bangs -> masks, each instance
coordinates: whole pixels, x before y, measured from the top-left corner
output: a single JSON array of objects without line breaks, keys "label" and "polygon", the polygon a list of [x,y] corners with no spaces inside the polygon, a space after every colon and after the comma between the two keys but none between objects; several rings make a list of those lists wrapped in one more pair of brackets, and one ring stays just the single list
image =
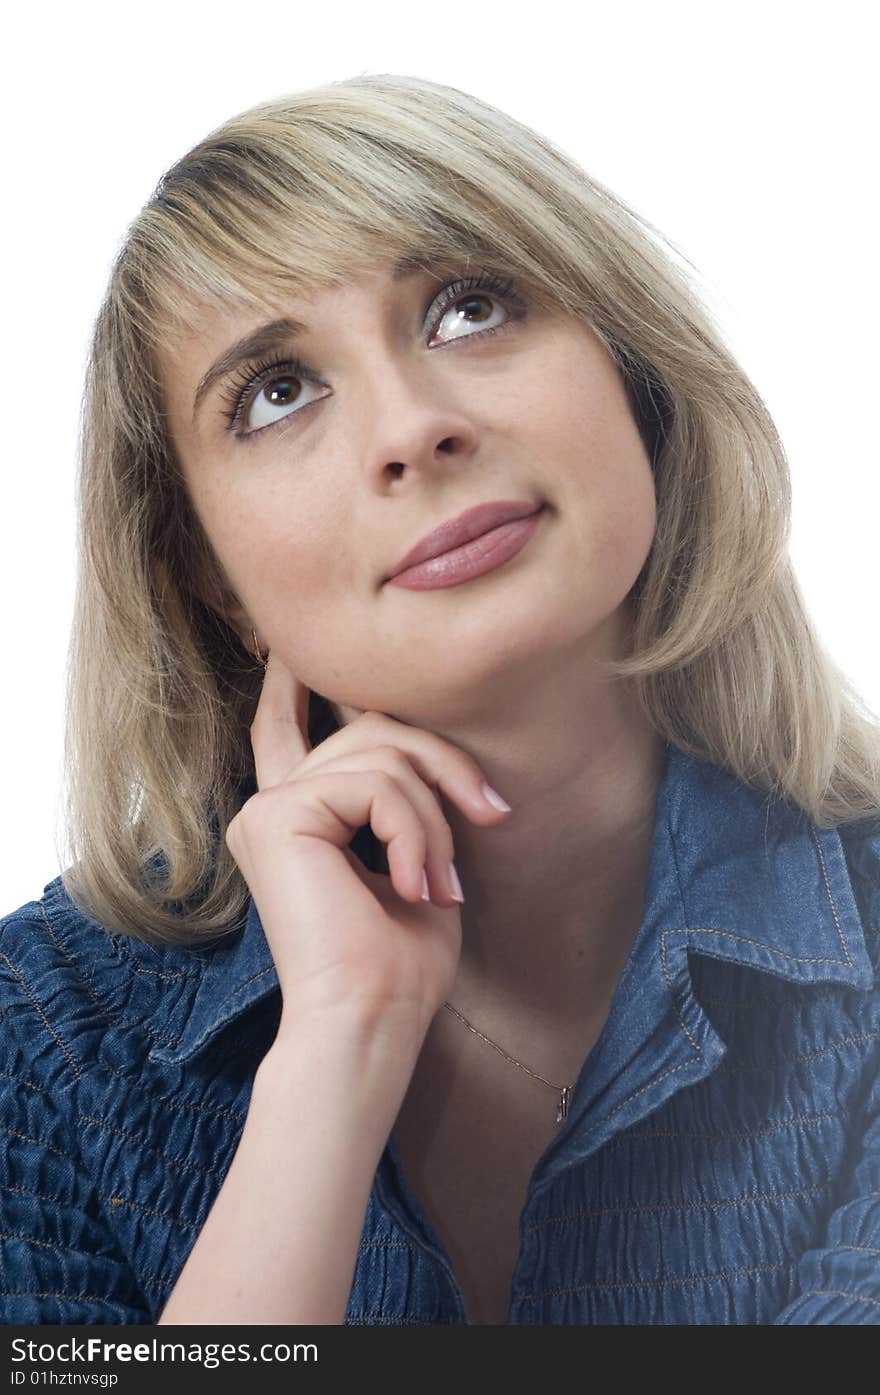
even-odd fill
[{"label": "bangs", "polygon": [[365,269],[388,265],[396,271],[481,268],[513,277],[540,302],[559,306],[565,291],[553,282],[551,249],[537,247],[536,227],[529,225],[523,188],[491,154],[471,148],[458,169],[412,143],[394,145],[386,131],[354,130],[311,122],[302,110],[286,123],[277,110],[273,122],[251,122],[239,133],[227,124],[220,136],[208,138],[164,174],[154,194],[131,227],[121,270],[137,286],[128,303],[152,309],[141,329],[154,343],[171,328],[191,329],[204,305],[264,312],[284,296],[303,296],[348,282]]}]

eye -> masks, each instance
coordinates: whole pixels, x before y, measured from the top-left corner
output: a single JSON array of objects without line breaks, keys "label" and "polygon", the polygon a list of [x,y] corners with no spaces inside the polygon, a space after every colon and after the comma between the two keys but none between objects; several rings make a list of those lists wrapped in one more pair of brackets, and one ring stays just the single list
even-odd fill
[{"label": "eye", "polygon": [[[327,392],[315,396],[314,389],[327,386],[297,357],[280,361],[276,359],[246,365],[223,394],[227,429],[242,441],[258,438],[317,401]],[[527,316],[527,303],[511,282],[485,270],[447,284],[434,299],[426,313],[423,331],[430,325],[432,333],[427,346],[440,348],[458,339],[484,338],[508,329]],[[437,340],[438,331],[444,332]]]},{"label": "eye", "polygon": [[[441,342],[445,343],[464,337],[474,337],[471,327],[480,335],[495,333],[517,320],[525,318],[526,304],[510,279],[503,279],[485,270],[476,274],[450,282],[441,291],[435,302],[438,309],[434,311],[432,321],[434,335],[448,320],[449,328]],[[502,318],[498,322],[499,310]]]},{"label": "eye", "polygon": [[296,357],[282,360],[274,359],[246,364],[222,393],[223,413],[229,431],[243,440],[255,437],[320,399],[309,395],[312,389],[323,386],[309,368]]},{"label": "eye", "polygon": [[444,342],[461,337],[469,337],[473,327],[479,331],[500,327],[508,313],[496,296],[484,291],[462,294],[439,318],[435,331],[445,323],[448,325]]},{"label": "eye", "polygon": [[244,423],[247,432],[254,432],[273,424],[298,411],[315,399],[310,394],[318,386],[299,372],[294,372],[292,364],[290,370],[275,373],[258,387],[244,413]]}]

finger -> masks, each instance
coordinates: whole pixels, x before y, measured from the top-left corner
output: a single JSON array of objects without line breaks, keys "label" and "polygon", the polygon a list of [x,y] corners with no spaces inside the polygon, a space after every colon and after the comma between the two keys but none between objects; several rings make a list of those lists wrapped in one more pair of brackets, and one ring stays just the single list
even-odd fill
[{"label": "finger", "polygon": [[[292,779],[295,783],[316,773],[343,773],[347,771],[383,771],[395,780],[415,809],[426,833],[426,845],[423,860],[432,899],[439,899],[448,905],[455,901],[455,889],[450,872],[450,864],[454,859],[454,847],[451,829],[436,792],[416,771],[406,752],[395,746],[381,745],[305,763]],[[453,789],[454,801],[466,816],[472,813],[472,800],[457,786]],[[320,753],[317,749],[313,755],[316,759]]]},{"label": "finger", "polygon": [[309,689],[285,663],[276,650],[271,650],[254,719],[250,729],[258,788],[262,790],[284,782],[311,751],[308,734]]},{"label": "finger", "polygon": [[[392,883],[403,898],[414,901],[421,898],[421,874],[426,852],[426,830],[406,791],[393,776],[381,770],[323,772],[274,787],[253,797],[227,829],[227,842],[242,870],[260,862],[260,880],[288,889],[297,863],[307,864],[312,857],[325,855],[320,846],[321,842],[344,850],[358,829],[367,824],[386,847]],[[254,892],[253,873],[249,881]]]},{"label": "finger", "polygon": [[480,823],[496,824],[507,819],[510,811],[503,810],[483,792],[484,775],[477,761],[459,747],[436,734],[400,721],[378,711],[371,711],[335,732],[309,755],[307,766],[301,773],[307,774],[347,754],[369,753],[386,748],[402,753],[423,782],[434,794],[442,809],[441,796],[447,798],[469,818]]}]

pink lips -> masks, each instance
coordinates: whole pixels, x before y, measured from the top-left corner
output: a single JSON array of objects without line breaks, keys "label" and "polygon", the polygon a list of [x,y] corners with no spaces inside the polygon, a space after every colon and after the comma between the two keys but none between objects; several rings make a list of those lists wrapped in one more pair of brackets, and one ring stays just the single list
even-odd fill
[{"label": "pink lips", "polygon": [[513,500],[500,500],[479,505],[442,524],[420,539],[394,566],[386,577],[386,581],[414,565],[438,556],[472,540],[504,523],[535,514],[542,506],[531,501]]},{"label": "pink lips", "polygon": [[537,530],[545,511],[543,505],[519,501],[499,501],[474,508],[430,533],[413,548],[386,579],[390,584],[412,590],[425,590],[453,586],[496,568],[517,554]]}]

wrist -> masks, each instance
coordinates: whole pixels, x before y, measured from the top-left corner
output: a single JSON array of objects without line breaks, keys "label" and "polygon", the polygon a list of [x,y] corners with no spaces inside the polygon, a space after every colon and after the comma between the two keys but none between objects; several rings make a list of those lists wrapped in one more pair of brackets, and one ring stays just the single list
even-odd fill
[{"label": "wrist", "polygon": [[382,1052],[384,1048],[395,1055],[413,1052],[415,1059],[420,1051],[431,1020],[421,1004],[398,999],[359,1001],[349,999],[325,1004],[291,1002],[283,1005],[281,1019],[270,1051],[284,1056],[301,1050],[303,1042],[316,1043],[343,1056],[348,1052]]},{"label": "wrist", "polygon": [[320,1089],[329,1100],[336,1094],[343,1098],[353,1091],[358,1100],[365,1100],[378,1091],[402,1099],[417,1062],[426,1031],[407,1014],[377,1017],[335,1008],[283,1016],[273,1042],[258,1066],[257,1076],[273,1093]]}]

